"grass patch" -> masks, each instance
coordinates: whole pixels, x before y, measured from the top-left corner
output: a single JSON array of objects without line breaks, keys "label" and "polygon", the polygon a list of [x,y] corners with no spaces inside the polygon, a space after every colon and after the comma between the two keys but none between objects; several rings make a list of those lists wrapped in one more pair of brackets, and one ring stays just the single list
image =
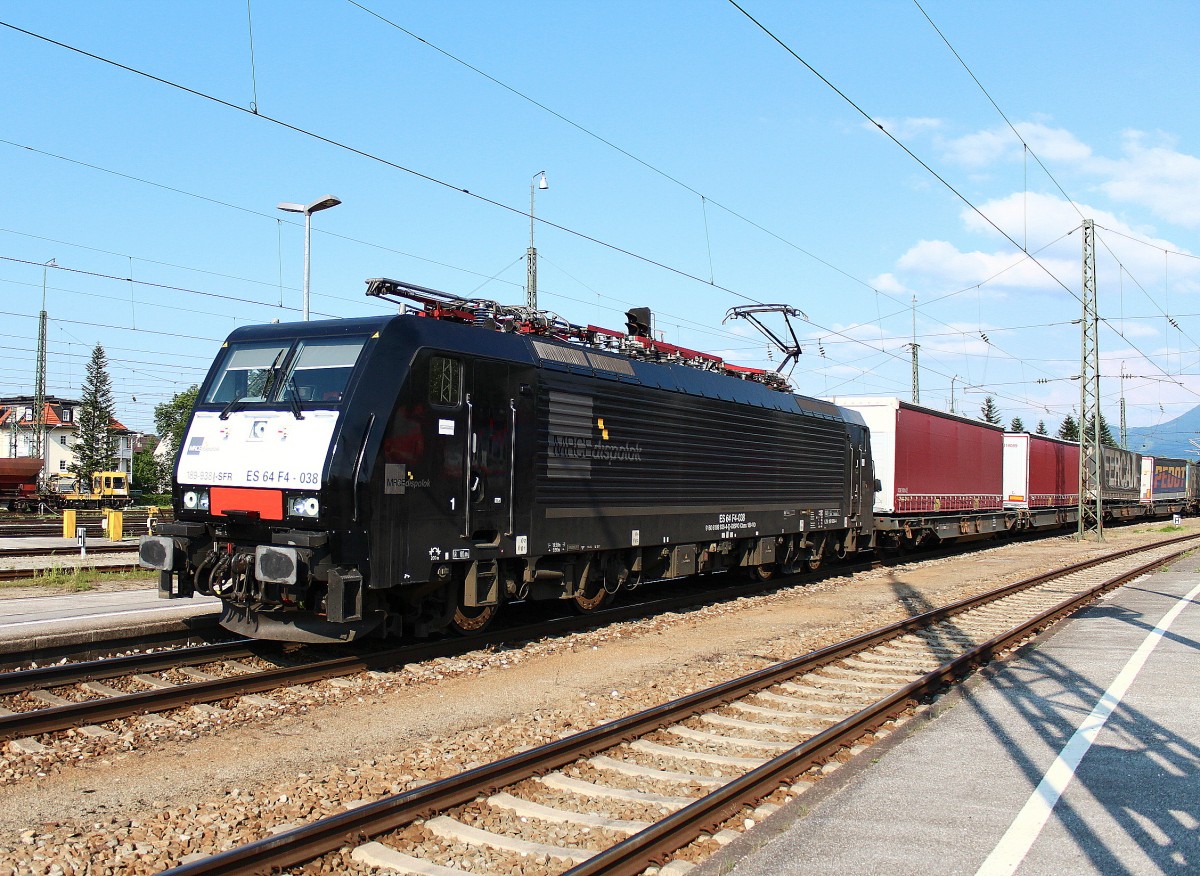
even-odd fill
[{"label": "grass patch", "polygon": [[1185,530],[1183,526],[1176,526],[1168,524],[1164,526],[1159,527],[1157,531],[1169,533],[1181,532]]},{"label": "grass patch", "polygon": [[92,567],[77,568],[55,566],[42,571],[31,571],[31,577],[0,582],[0,590],[8,589],[36,587],[60,591],[66,593],[88,592],[94,589],[96,583],[110,581],[131,581],[144,580],[147,576],[146,571],[106,571]]}]

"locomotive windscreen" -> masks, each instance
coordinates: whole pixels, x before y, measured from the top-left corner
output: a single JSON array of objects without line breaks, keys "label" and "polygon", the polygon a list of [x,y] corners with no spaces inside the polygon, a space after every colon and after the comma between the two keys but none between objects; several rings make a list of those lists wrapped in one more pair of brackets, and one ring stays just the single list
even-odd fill
[{"label": "locomotive windscreen", "polygon": [[336,403],[340,401],[366,337],[350,337],[302,339],[295,341],[246,342],[231,344],[225,351],[220,368],[204,401],[209,404],[291,402]]}]

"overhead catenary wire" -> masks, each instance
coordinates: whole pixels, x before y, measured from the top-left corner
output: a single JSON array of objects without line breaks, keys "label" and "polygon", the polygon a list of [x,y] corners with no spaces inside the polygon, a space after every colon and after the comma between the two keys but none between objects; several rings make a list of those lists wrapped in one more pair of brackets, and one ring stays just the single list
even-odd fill
[{"label": "overhead catenary wire", "polygon": [[[1068,203],[1074,208],[1081,218],[1086,218],[1079,207],[1032,149],[1028,143],[941,30],[917,0],[913,0],[914,4],[982,92],[1021,143],[1025,153],[1031,154]],[[1126,338],[1124,332],[1112,325],[1110,321],[1101,316],[1100,320],[1132,346],[1141,355],[1149,361],[1151,360]],[[1108,244],[1101,239],[1101,242],[1125,272],[1129,273]],[[1163,314],[1180,332],[1184,331],[1172,320],[1166,308],[1160,308]],[[1135,282],[1157,308],[1157,303],[1135,278]],[[1153,362],[1165,374],[1170,374],[1167,370]],[[1189,337],[1193,344],[1197,342]]]},{"label": "overhead catenary wire", "polygon": [[1050,171],[1029,145],[1023,136],[1001,108],[977,76],[922,6],[918,0],[912,0],[918,9],[941,39],[998,113],[1021,143],[1025,153],[1032,155],[1039,166],[1067,201],[1079,214],[1081,219],[1086,218],[1074,200],[1070,197]]},{"label": "overhead catenary wire", "polygon": [[[685,272],[680,272],[681,275],[691,278],[691,280],[697,280],[701,282],[707,282],[705,283],[710,285],[708,286],[713,286],[714,288],[718,288],[726,290],[724,291],[736,295],[742,295],[742,293],[740,293],[736,292],[736,290],[725,288],[727,287],[722,287],[716,286],[716,284],[712,282],[713,278],[714,277],[710,276],[708,281],[703,281],[702,278],[693,276],[690,275]],[[649,258],[649,262],[654,264],[658,264],[662,267],[661,263],[655,262],[655,260]],[[861,341],[857,340],[857,338],[853,338],[853,342],[856,343],[864,343]],[[546,223],[553,227],[559,227],[555,225],[557,224],[552,223]],[[485,198],[485,200],[488,200],[488,203],[497,203],[495,202],[491,202],[491,200]],[[408,172],[413,172],[407,168],[402,168],[400,169],[408,170]],[[522,216],[524,216],[524,210],[520,211]],[[449,185],[444,182],[440,181],[438,182],[442,182],[442,185]],[[841,334],[841,332],[833,332],[833,334]],[[875,287],[870,287],[869,284],[865,284],[869,288],[873,288]],[[750,299],[749,296],[745,296],[749,300],[753,300],[755,299]],[[816,326],[814,327],[819,329],[822,327],[820,326]],[[888,295],[887,294],[888,298],[892,298],[892,296]],[[877,294],[881,290],[876,290]],[[880,293],[885,295],[888,293]],[[115,65],[118,66],[125,66],[123,65]],[[286,125],[286,122],[283,122],[284,125]],[[469,192],[465,193],[471,194],[473,194]],[[304,132],[300,131],[303,133],[307,133],[308,132]],[[673,270],[669,268],[668,268],[668,270]],[[150,77],[153,78],[158,78],[156,77]],[[472,196],[475,197],[480,197],[478,196]],[[465,190],[460,190],[463,191],[467,191]],[[564,229],[567,230],[571,230],[569,229]],[[137,72],[139,71],[135,71],[133,72]],[[586,236],[588,235],[584,235],[582,236]],[[619,247],[617,247],[618,249],[619,251]],[[636,255],[635,253],[635,257],[637,257]],[[863,281],[859,281],[857,282],[861,282]],[[357,5],[359,4],[354,4]],[[103,60],[105,59],[100,59]],[[502,206],[504,205],[499,205]],[[721,208],[724,209],[726,208]],[[261,215],[263,214],[258,214]],[[851,275],[846,275],[849,276]],[[846,335],[841,335],[844,336]]]},{"label": "overhead catenary wire", "polygon": [[[734,0],[727,1],[765,34],[814,75],[923,168],[1018,250],[1025,252],[1023,247],[969,199],[897,137],[802,57],[784,41]],[[1030,255],[1032,262],[1047,274],[1060,287],[1078,301],[1082,301],[1078,293],[1069,287],[1038,259]],[[1169,377],[1169,372],[1125,338],[1126,342],[1155,367]],[[1187,391],[1199,398],[1200,393],[1185,386]]]},{"label": "overhead catenary wire", "polygon": [[648,161],[584,125],[576,121],[464,59],[435,44],[356,0],[346,1],[373,17],[426,46],[449,60],[466,68],[575,129],[632,160],[643,167],[701,199],[709,258],[710,285],[714,285],[715,275],[712,268],[711,241],[708,235],[707,205],[712,205],[854,283],[900,304],[902,299],[877,288],[866,280],[814,253],[755,220],[719,201],[653,163]]},{"label": "overhead catenary wire", "polygon": [[[252,113],[247,109],[227,100],[26,29],[5,21],[0,21],[0,26],[48,44],[144,78],[238,112],[247,114],[285,129],[454,191],[458,191],[471,198],[525,218],[529,215],[525,210],[514,207],[370,152],[264,113]],[[755,304],[763,303],[754,297],[725,285],[709,282],[692,273],[560,224],[538,217],[537,222],[684,278],[692,280]],[[842,335],[841,331],[816,325],[832,334]]]},{"label": "overhead catenary wire", "polygon": [[[18,26],[6,21],[0,21],[0,26],[48,44],[147,79],[224,107],[253,117],[336,148],[407,174],[526,219],[531,217],[526,210],[512,206],[464,187],[304,127],[261,112],[255,113],[232,102],[192,87],[165,78]],[[694,274],[586,233],[536,216],[535,221],[546,227],[554,229],[687,279],[694,280],[755,304],[764,303],[751,296],[726,286],[709,282]]]},{"label": "overhead catenary wire", "polygon": [[[1023,247],[986,214],[930,165],[831,81],[810,64],[777,35],[754,17],[734,0],[726,0],[765,34],[808,70],[872,125],[882,133],[1005,239],[1018,250],[1025,251]],[[1071,296],[1079,300],[1080,296],[1037,259],[1031,257],[1033,262]]]}]

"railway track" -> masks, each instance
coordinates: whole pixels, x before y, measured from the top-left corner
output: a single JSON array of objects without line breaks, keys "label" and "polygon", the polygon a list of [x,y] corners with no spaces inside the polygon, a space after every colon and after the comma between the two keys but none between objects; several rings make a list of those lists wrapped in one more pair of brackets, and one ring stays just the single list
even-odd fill
[{"label": "railway track", "polygon": [[[453,876],[465,856],[476,871],[587,874],[637,874],[688,847],[698,854],[711,853],[728,837],[721,826],[743,817],[764,798],[878,730],[919,702],[1102,594],[1189,551],[1194,535],[1077,564],[938,609],[563,739],[171,870],[175,876],[253,873],[293,866],[333,854],[322,866],[337,872],[347,856],[359,865],[427,876]],[[685,872],[687,864],[676,862],[662,872]]]},{"label": "railway track", "polygon": [[[12,517],[0,521],[0,538],[43,537],[58,537],[62,535],[62,518],[54,515],[53,519]],[[89,537],[103,537],[103,515],[97,511],[77,511],[76,524],[85,528]],[[148,512],[141,510],[126,510],[122,512],[123,528],[130,533],[146,532]],[[160,520],[171,520],[171,514],[158,514]]]},{"label": "railway track", "polygon": [[[713,601],[731,600],[817,579],[816,573],[774,581],[728,586],[623,605],[582,616],[566,616],[506,627],[468,638],[454,637],[366,653],[308,660],[297,666],[247,666],[238,659],[256,655],[275,661],[286,653],[274,647],[276,643],[246,640],[143,654],[74,661],[67,655],[60,656],[69,662],[33,669],[20,669],[0,674],[0,697],[8,700],[0,719],[0,739],[28,737],[150,714],[344,676],[447,657],[455,657],[477,649],[586,630],[613,623],[695,608]],[[837,568],[840,574],[871,567],[870,563]],[[120,678],[120,690],[104,682]],[[97,643],[87,643],[86,650],[94,649]]]},{"label": "railway track", "polygon": [[[15,581],[29,579],[35,583],[40,574],[46,570],[43,569],[0,569],[0,582],[7,581]],[[131,572],[139,570],[140,566],[136,563],[113,563],[100,565],[85,565],[80,567],[80,572]],[[148,578],[154,575],[150,572],[145,572]],[[65,557],[70,555],[64,554],[59,556]],[[94,564],[95,557],[93,555],[92,559]]]}]

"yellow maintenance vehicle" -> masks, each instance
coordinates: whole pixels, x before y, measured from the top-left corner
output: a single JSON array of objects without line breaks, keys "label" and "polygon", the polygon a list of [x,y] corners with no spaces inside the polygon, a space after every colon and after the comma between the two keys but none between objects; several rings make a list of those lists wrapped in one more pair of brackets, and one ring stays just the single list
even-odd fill
[{"label": "yellow maintenance vehicle", "polygon": [[63,508],[123,508],[131,504],[128,475],[118,471],[103,471],[93,474],[90,492],[81,490],[81,484],[78,479],[59,478],[55,484],[58,503]]}]

